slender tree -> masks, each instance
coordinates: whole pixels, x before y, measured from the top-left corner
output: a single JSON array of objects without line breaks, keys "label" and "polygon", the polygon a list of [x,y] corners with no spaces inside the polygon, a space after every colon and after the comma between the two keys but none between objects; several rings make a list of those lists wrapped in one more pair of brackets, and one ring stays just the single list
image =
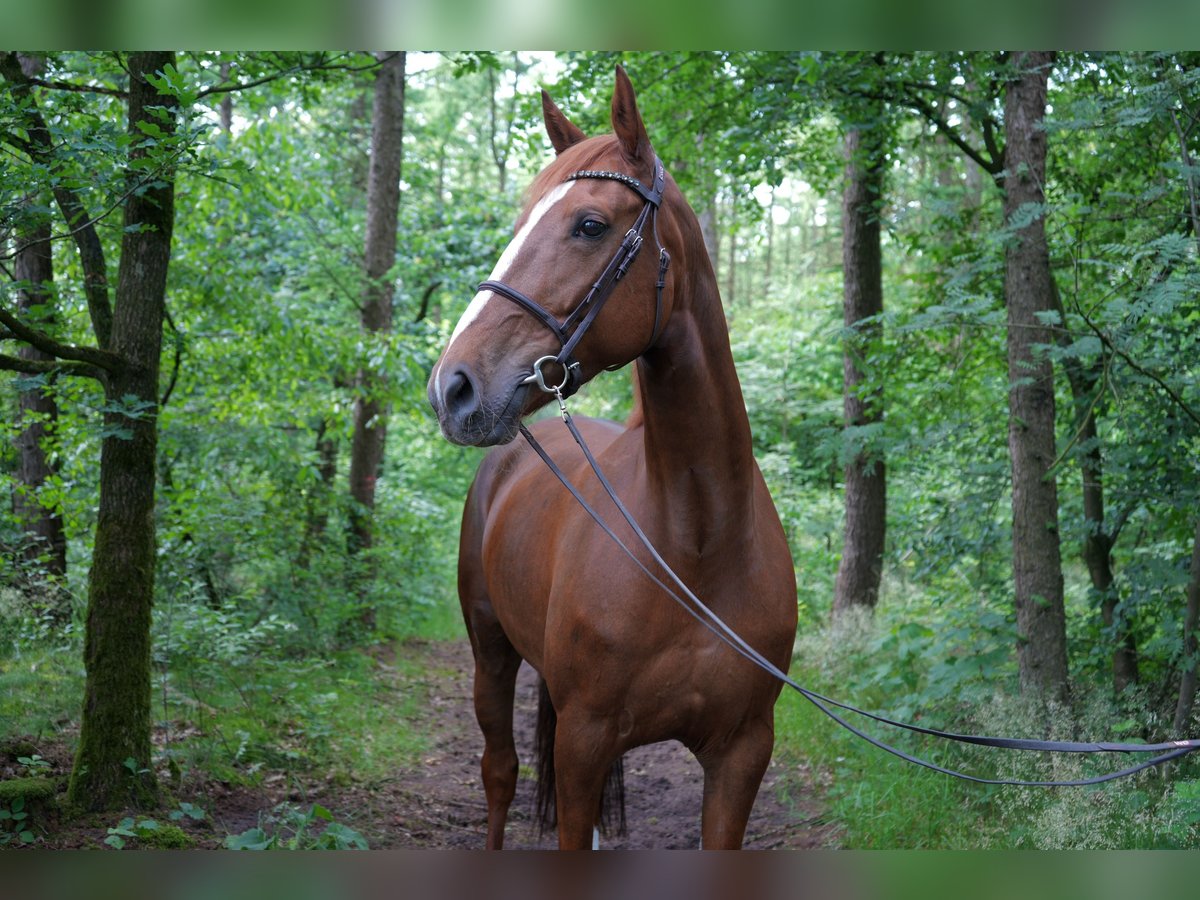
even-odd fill
[{"label": "slender tree", "polygon": [[[365,251],[366,286],[361,306],[361,327],[371,337],[391,332],[394,280],[390,273],[395,263],[404,116],[405,52],[382,54],[374,85],[371,151],[367,190],[367,221]],[[376,367],[364,363],[357,375],[353,434],[350,453],[350,488],[349,547],[352,554],[371,549],[373,542],[373,517],[377,479],[383,462],[388,408],[383,396],[385,381]]]},{"label": "slender tree", "polygon": [[[53,395],[38,385],[19,392],[17,421],[24,424],[15,441],[18,454],[17,482],[13,497],[14,514],[27,536],[22,550],[27,561],[38,564],[52,582],[59,581],[66,575],[66,538],[61,515],[41,502],[38,495],[41,488],[55,473],[46,445],[56,428],[59,409]],[[31,221],[17,229],[14,274],[18,283],[17,308],[19,315],[39,321],[45,328],[53,325],[53,257],[50,222],[44,217],[33,217]],[[65,593],[39,584],[36,589],[51,614],[61,623],[70,615]],[[28,77],[41,75],[45,61],[38,56],[18,54],[22,74]],[[51,355],[25,343],[17,351],[21,359],[44,362],[52,359]]]},{"label": "slender tree", "polygon": [[[15,441],[18,453],[17,485],[13,495],[14,512],[27,536],[23,550],[27,560],[38,563],[53,581],[66,575],[66,538],[61,515],[41,502],[38,495],[40,489],[55,473],[45,445],[54,432],[58,416],[58,407],[53,395],[38,385],[19,392],[17,421],[24,424]],[[51,326],[53,295],[53,259],[49,221],[43,220],[18,231],[14,274],[18,282],[17,307],[18,316],[36,321],[43,327]],[[53,589],[48,597],[39,586],[39,592],[51,601],[49,607],[57,620],[65,620],[70,611],[62,602],[62,593]],[[52,355],[25,343],[18,350],[19,359],[46,363],[53,359]],[[35,317],[34,309],[41,310]]]},{"label": "slender tree", "polygon": [[[1074,411],[1073,431],[1080,447],[1080,473],[1084,520],[1083,557],[1093,589],[1100,600],[1101,622],[1114,636],[1111,664],[1113,690],[1119,694],[1138,679],[1136,646],[1130,624],[1117,616],[1118,601],[1113,564],[1113,551],[1132,506],[1125,506],[1124,514],[1113,517],[1106,514],[1104,467],[1096,411],[1099,394],[1103,389],[1104,371],[1110,360],[1103,354],[1089,363],[1067,354],[1063,361],[1063,368],[1067,377]],[[1059,345],[1066,350],[1074,340],[1056,286],[1052,283],[1059,323],[1052,331]]]},{"label": "slender tree", "polygon": [[1044,123],[1048,79],[1054,56],[1053,52],[1017,52],[1012,59],[1014,73],[1005,90],[1005,139],[1004,216],[1011,235],[1006,251],[1005,286],[1009,380],[1009,446],[1011,455],[1013,564],[1018,633],[1018,666],[1022,691],[1064,700],[1068,688],[1063,581],[1059,535],[1057,484],[1051,465],[1055,459],[1055,398],[1053,369],[1042,348],[1054,340],[1044,315],[1057,309],[1043,219],[1047,142]]},{"label": "slender tree", "polygon": [[[81,732],[68,797],[80,807],[99,809],[133,800],[143,803],[156,801],[157,789],[150,754],[150,626],[155,574],[155,503],[158,385],[167,274],[174,221],[174,175],[164,170],[153,184],[131,191],[124,210],[124,232],[112,326],[111,350],[121,362],[105,378],[105,394],[111,410],[105,417],[111,436],[104,440],[101,453],[100,501],[91,572],[85,651],[87,675]],[[128,179],[132,183],[141,177],[134,165],[150,153],[141,136],[148,127],[167,138],[174,130],[175,116],[148,77],[174,63],[174,53],[130,53],[128,119],[132,146]]]},{"label": "slender tree", "polygon": [[[1005,254],[1004,296],[1007,308],[1007,350],[1009,374],[1009,443],[1012,478],[1013,571],[1018,630],[1018,667],[1022,691],[1060,699],[1067,697],[1068,681],[1057,487],[1051,466],[1055,459],[1054,371],[1043,349],[1055,339],[1047,321],[1056,312],[1056,295],[1045,232],[1044,215],[1047,140],[1044,125],[1049,72],[1054,60],[1053,52],[1022,52],[990,58],[981,65],[972,53],[956,60],[968,73],[969,93],[960,93],[938,60],[931,76],[903,77],[878,95],[913,109],[991,177],[1002,190],[1005,225],[1011,232]],[[955,128],[942,102],[948,95],[970,114],[970,132],[978,134],[978,144],[961,124]],[[1000,89],[1004,95],[1003,132],[988,110]]]},{"label": "slender tree", "polygon": [[[845,331],[843,365],[845,426],[860,429],[880,423],[883,418],[882,387],[869,371],[866,357],[881,335],[879,317],[883,309],[880,211],[885,155],[879,104],[873,104],[869,123],[851,125],[845,137],[846,165],[842,201],[843,303]],[[845,462],[845,521],[843,549],[837,575],[832,614],[836,617],[855,607],[873,609],[878,600],[886,532],[886,473],[884,460],[870,449],[861,449]]]},{"label": "slender tree", "polygon": [[1193,548],[1190,565],[1183,633],[1183,666],[1173,725],[1174,734],[1183,735],[1190,721],[1195,699],[1200,669],[1200,644],[1196,638],[1200,627],[1200,521],[1198,521],[1193,539]]}]

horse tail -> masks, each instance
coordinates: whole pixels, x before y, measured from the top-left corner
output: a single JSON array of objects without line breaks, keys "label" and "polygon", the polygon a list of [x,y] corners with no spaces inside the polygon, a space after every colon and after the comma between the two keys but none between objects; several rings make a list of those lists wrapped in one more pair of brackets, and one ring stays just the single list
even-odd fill
[{"label": "horse tail", "polygon": [[[537,784],[535,796],[535,813],[539,826],[539,836],[557,826],[554,750],[557,717],[545,680],[539,678],[539,694],[534,746],[536,758]],[[602,793],[599,827],[604,834],[625,835],[627,830],[625,804],[625,795],[622,758],[618,758],[610,768]]]},{"label": "horse tail", "polygon": [[534,748],[536,758],[537,784],[535,798],[535,812],[539,827],[539,836],[557,826],[554,747],[557,718],[545,680],[539,678],[539,693]]}]

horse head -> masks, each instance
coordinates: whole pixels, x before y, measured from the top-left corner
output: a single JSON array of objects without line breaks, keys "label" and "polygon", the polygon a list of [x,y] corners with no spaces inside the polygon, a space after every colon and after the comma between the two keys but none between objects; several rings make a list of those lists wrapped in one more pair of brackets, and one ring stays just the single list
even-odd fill
[{"label": "horse head", "polygon": [[674,208],[684,202],[653,151],[627,75],[618,66],[612,104],[612,134],[588,139],[542,91],[544,123],[557,158],[533,180],[512,239],[459,321],[432,372],[427,392],[446,438],[461,445],[488,446],[512,441],[523,417],[544,405],[558,388],[567,395],[601,371],[625,365],[649,349],[665,330],[674,304],[667,246],[678,247]]}]

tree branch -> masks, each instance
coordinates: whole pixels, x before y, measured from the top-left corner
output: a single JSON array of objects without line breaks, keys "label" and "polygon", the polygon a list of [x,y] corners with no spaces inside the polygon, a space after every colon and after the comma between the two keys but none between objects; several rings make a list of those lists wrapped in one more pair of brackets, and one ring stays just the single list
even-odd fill
[{"label": "tree branch", "polygon": [[909,106],[918,112],[937,127],[942,133],[966,155],[995,178],[999,176],[1004,167],[1003,153],[996,149],[994,139],[988,140],[989,123],[986,119],[981,124],[989,154],[986,158],[979,150],[971,145],[923,98],[905,89],[901,92]]},{"label": "tree branch", "polygon": [[54,340],[44,333],[27,325],[3,307],[0,307],[0,323],[8,329],[7,337],[17,339],[55,357],[59,360],[69,360],[86,364],[91,368],[114,372],[120,369],[122,361],[117,355],[101,349],[63,344]]},{"label": "tree branch", "polygon": [[11,356],[6,354],[0,354],[0,370],[14,371],[26,374],[49,374],[56,373],[88,377],[99,380],[103,380],[104,372],[89,363],[77,361],[47,360],[34,360]]},{"label": "tree branch", "polygon": [[395,55],[394,52],[382,56],[371,63],[363,65],[337,64],[329,62],[322,62],[314,64],[298,64],[246,82],[234,82],[217,85],[198,92],[197,99],[202,99],[212,95],[242,91],[304,72],[333,71],[348,71],[352,72],[369,71],[377,68]]},{"label": "tree branch", "polygon": [[166,407],[175,389],[181,369],[181,363],[183,348],[183,340],[169,311],[164,304],[164,318],[172,332],[174,356],[172,370],[167,386],[159,402],[160,410]]},{"label": "tree branch", "polygon": [[1113,343],[1109,336],[1094,324],[1082,310],[1076,310],[1091,331],[1110,351],[1118,356],[1135,371],[1153,382],[1196,424],[1200,426],[1200,414],[1193,410],[1185,400],[1159,376],[1139,364],[1127,353]]},{"label": "tree branch", "polygon": [[72,92],[100,94],[124,99],[128,97],[128,91],[122,89],[96,85],[85,85],[56,80],[47,80],[39,78],[29,78],[27,82],[31,85],[48,89]]},{"label": "tree branch", "polygon": [[[93,223],[78,195],[60,182],[52,191],[68,226],[78,228],[73,233],[80,257],[84,278],[84,290],[93,327],[100,348],[107,348],[111,337],[112,323],[112,310],[108,297],[107,266],[102,245]],[[0,76],[14,86],[15,91],[29,94],[29,102],[25,111],[28,118],[28,134],[27,151],[34,158],[50,167],[54,159],[54,151],[46,122],[30,91],[30,80],[22,68],[16,52],[0,53]]]}]

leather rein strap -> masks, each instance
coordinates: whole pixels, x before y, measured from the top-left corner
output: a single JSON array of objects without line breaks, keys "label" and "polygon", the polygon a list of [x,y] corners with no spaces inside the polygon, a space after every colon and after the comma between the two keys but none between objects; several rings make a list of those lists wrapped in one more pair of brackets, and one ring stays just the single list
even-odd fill
[{"label": "leather rein strap", "polygon": [[534,299],[505,283],[497,280],[487,280],[479,284],[478,291],[489,290],[515,303],[532,315],[555,335],[561,345],[561,350],[554,358],[565,370],[564,380],[560,387],[563,397],[570,397],[581,386],[580,365],[574,355],[576,348],[599,314],[615,287],[636,259],[644,241],[642,234],[648,221],[652,221],[652,229],[659,252],[659,267],[656,288],[655,320],[646,350],[657,340],[661,322],[662,296],[670,256],[659,240],[657,233],[657,215],[665,188],[665,169],[661,160],[655,155],[653,184],[649,188],[637,179],[623,173],[601,170],[580,170],[568,176],[566,180],[603,179],[618,181],[636,192],[646,201],[637,218],[625,235],[616,253],[575,309],[560,321]]},{"label": "leather rein strap", "polygon": [[[646,350],[656,342],[661,325],[662,293],[670,257],[657,236],[657,216],[665,185],[665,173],[661,160],[655,156],[653,185],[648,188],[632,176],[610,171],[581,170],[570,175],[567,180],[590,178],[617,180],[636,191],[646,202],[612,259],[574,310],[561,322],[537,302],[504,282],[489,280],[479,284],[479,290],[490,290],[523,307],[555,335],[562,346],[558,356],[539,359],[528,381],[536,381],[541,389],[556,395],[563,420],[602,487],[643,547],[674,587],[658,576],[622,541],[522,424],[519,431],[545,464],[610,539],[653,582],[702,625],[733,650],[806,698],[835,722],[876,747],[913,764],[968,781],[985,784],[1036,787],[1061,787],[1093,785],[1125,777],[1199,750],[1200,740],[1184,740],[1150,744],[1046,741],[958,734],[901,722],[845,704],[804,688],[752,647],[696,596],[657,552],[604,475],[567,410],[564,399],[577,391],[582,381],[574,351],[598,315],[616,285],[635,260],[643,242],[642,232],[651,218],[660,255],[654,327]],[[944,767],[907,753],[859,729],[842,717],[835,708],[890,726],[951,741],[1010,750],[1077,753],[1158,753],[1153,759],[1105,775],[1062,781],[1032,781],[983,778]],[[564,367],[564,379],[558,387],[546,385],[540,365],[552,359]]]},{"label": "leather rein strap", "polygon": [[[562,418],[604,490],[642,545],[679,592],[663,581],[629,548],[586,500],[523,424],[519,427],[522,435],[551,471],[602,530],[643,573],[704,627],[739,654],[800,694],[839,725],[878,748],[913,764],[964,780],[981,784],[1032,787],[1070,787],[1094,785],[1128,776],[1175,759],[1200,749],[1200,740],[1179,740],[1152,744],[1050,741],[958,734],[901,722],[834,700],[803,687],[754,649],[696,596],[670,567],[653,546],[604,475],[566,408],[561,394],[559,400]],[[955,742],[1022,751],[1081,753],[1117,752],[1122,753],[1159,753],[1153,758],[1120,770],[1089,778],[1059,781],[1035,781],[984,778],[957,771],[909,754],[855,727],[831,707],[850,712],[890,726]]]}]

